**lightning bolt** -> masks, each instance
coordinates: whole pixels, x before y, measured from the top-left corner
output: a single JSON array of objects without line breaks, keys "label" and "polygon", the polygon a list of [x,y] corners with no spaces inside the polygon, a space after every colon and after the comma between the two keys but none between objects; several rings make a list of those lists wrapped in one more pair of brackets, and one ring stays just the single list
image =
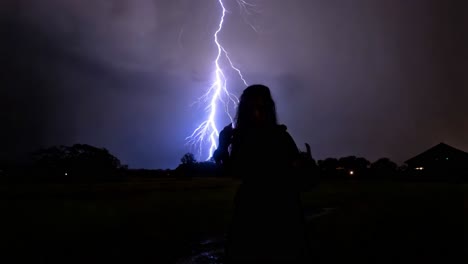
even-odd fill
[{"label": "lightning bolt", "polygon": [[[228,12],[223,1],[224,0],[217,0],[221,11],[218,27],[213,35],[213,40],[217,50],[217,54],[214,63],[214,80],[212,84],[204,95],[200,97],[198,101],[202,101],[207,103],[206,110],[208,114],[208,118],[196,128],[191,135],[187,137],[188,143],[198,148],[198,156],[201,157],[203,153],[203,146],[208,143],[209,147],[207,161],[211,158],[217,147],[217,140],[219,136],[219,130],[217,129],[216,120],[220,108],[223,107],[225,112],[233,124],[233,118],[230,112],[230,108],[235,108],[239,101],[237,97],[228,90],[226,71],[223,67],[222,61],[229,66],[231,71],[233,69],[245,86],[249,86],[242,73],[233,63],[227,51],[219,41],[219,34],[222,32],[226,14]],[[236,0],[241,9],[247,13],[253,5],[243,0]],[[251,25],[250,26],[256,31],[256,29]]]}]

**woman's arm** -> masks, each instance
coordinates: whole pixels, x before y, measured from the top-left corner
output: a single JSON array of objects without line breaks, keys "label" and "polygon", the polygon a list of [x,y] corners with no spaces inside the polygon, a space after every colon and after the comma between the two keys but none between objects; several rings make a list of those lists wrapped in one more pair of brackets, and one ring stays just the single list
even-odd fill
[{"label": "woman's arm", "polygon": [[314,159],[312,157],[310,150],[310,146],[306,143],[307,152],[300,152],[294,140],[290,134],[286,131],[285,140],[285,151],[288,153],[287,158],[292,164],[292,174],[298,186],[301,191],[305,191],[309,190],[317,184],[319,179],[319,171]]},{"label": "woman's arm", "polygon": [[230,163],[229,146],[231,145],[232,141],[232,137],[233,131],[232,124],[228,124],[230,125],[225,126],[219,135],[219,141],[218,148],[214,151],[213,156],[213,158],[218,166],[219,166],[221,176],[226,176],[230,174]]}]

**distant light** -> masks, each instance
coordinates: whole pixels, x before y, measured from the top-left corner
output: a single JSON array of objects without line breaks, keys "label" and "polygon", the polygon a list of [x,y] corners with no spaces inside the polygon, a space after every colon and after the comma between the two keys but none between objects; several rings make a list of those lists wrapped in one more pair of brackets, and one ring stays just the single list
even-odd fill
[{"label": "distant light", "polygon": [[349,171],[350,176],[351,175],[354,175],[354,171],[350,170],[352,171]]},{"label": "distant light", "polygon": [[69,175],[67,174],[69,173],[65,172],[65,176]]},{"label": "distant light", "polygon": [[424,170],[424,167],[417,167],[414,169],[419,170]]},{"label": "distant light", "polygon": [[448,156],[447,158],[446,156],[446,160],[449,160]]}]

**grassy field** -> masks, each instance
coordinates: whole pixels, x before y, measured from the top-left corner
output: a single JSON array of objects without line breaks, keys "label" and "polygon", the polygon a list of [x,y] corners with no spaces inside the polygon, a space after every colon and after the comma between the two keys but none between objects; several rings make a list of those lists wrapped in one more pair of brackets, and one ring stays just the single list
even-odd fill
[{"label": "grassy field", "polygon": [[[227,179],[200,178],[196,179],[167,179],[130,181],[123,183],[69,185],[65,184],[17,185],[0,186],[1,196],[0,204],[2,213],[1,241],[6,254],[14,262],[28,260],[37,263],[172,263],[181,256],[190,254],[193,243],[207,237],[222,236],[231,216],[232,201],[239,181]],[[467,185],[460,185],[440,183],[350,182],[323,182],[314,190],[303,194],[304,208],[332,208],[328,214],[311,219],[308,223],[309,236],[312,242],[311,252],[315,257],[315,263],[330,263],[355,261],[371,263],[457,263],[465,257],[467,230],[464,220],[467,216],[468,206]]]}]

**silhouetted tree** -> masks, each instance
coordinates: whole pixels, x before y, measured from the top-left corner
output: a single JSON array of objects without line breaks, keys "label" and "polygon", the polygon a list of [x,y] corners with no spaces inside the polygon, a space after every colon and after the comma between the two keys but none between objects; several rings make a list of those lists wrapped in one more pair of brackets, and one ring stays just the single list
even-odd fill
[{"label": "silhouetted tree", "polygon": [[403,164],[399,166],[398,165],[397,170],[396,177],[400,180],[406,180],[408,179],[409,171],[408,166],[407,164]]},{"label": "silhouetted tree", "polygon": [[402,165],[401,165],[397,167],[397,171],[400,173],[405,172],[408,170],[408,165],[404,164]]},{"label": "silhouetted tree", "polygon": [[72,146],[55,146],[40,150],[33,154],[34,163],[33,170],[42,174],[45,173],[45,175],[55,177],[60,176],[66,178],[91,178],[95,179],[108,177],[115,174],[121,167],[121,163],[115,156],[111,155],[107,149],[103,148],[99,148],[85,144],[76,144]]},{"label": "silhouetted tree", "polygon": [[190,153],[186,153],[186,155],[185,153],[181,159],[181,163],[185,165],[192,165],[196,163],[197,162],[194,156],[194,154]]},{"label": "silhouetted tree", "polygon": [[379,159],[373,163],[371,164],[370,168],[375,177],[383,177],[394,176],[397,170],[397,164],[389,159],[384,157]]},{"label": "silhouetted tree", "polygon": [[195,170],[195,166],[197,163],[193,153],[185,153],[181,159],[181,164],[177,167],[175,171],[176,171],[175,175],[178,176],[186,177],[186,176],[190,177],[194,176]]},{"label": "silhouetted tree", "polygon": [[320,170],[322,175],[327,178],[335,178],[337,175],[338,177],[337,170],[338,166],[339,168],[339,164],[338,159],[334,158],[326,158],[328,159],[318,161],[318,166]]},{"label": "silhouetted tree", "polygon": [[218,167],[216,163],[212,161],[205,161],[203,162],[199,162],[194,165],[195,169],[195,175],[198,176],[205,177],[210,176],[217,176],[217,171]]},{"label": "silhouetted tree", "polygon": [[370,164],[371,164],[370,161],[362,157],[357,157],[355,163],[356,161],[356,169],[360,171],[364,171],[369,168]]},{"label": "silhouetted tree", "polygon": [[338,160],[339,166],[342,170],[345,175],[349,175],[354,177],[358,176],[362,176],[366,173],[370,163],[367,159],[360,157],[359,158],[355,156],[346,156],[348,157],[343,157]]}]

